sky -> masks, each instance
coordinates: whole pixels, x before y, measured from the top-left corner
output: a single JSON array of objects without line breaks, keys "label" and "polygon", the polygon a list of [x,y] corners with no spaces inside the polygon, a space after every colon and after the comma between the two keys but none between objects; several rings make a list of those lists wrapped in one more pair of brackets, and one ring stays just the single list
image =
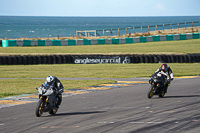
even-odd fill
[{"label": "sky", "polygon": [[0,15],[7,16],[90,16],[128,16],[200,16],[200,0],[0,0]]}]

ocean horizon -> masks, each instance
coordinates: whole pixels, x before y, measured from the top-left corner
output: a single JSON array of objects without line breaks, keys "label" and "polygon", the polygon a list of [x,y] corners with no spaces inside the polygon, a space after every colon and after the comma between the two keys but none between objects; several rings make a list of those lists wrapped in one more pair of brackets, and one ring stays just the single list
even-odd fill
[{"label": "ocean horizon", "polygon": [[[177,27],[176,23],[195,22],[200,21],[200,16],[143,16],[139,17],[125,16],[126,17],[120,16],[117,17],[113,16],[106,17],[99,16],[95,17],[89,16],[80,17],[74,16],[67,17],[63,16],[0,16],[0,39],[29,38],[57,37],[59,34],[59,37],[63,37],[76,36],[76,30],[80,31],[89,30],[105,30],[105,37],[110,35],[109,29],[121,29],[128,28],[128,33],[132,33],[133,31],[132,27],[151,26],[151,29],[154,30],[153,26],[157,25],[170,24],[174,24],[173,29]],[[120,30],[120,35],[125,34],[125,30]],[[193,26],[199,26],[199,23],[195,23]],[[112,33],[117,36],[117,30]],[[186,26],[183,24],[178,27],[180,28]],[[187,27],[191,27],[193,24],[188,24]],[[158,27],[158,31],[162,29],[162,27]],[[135,32],[140,32],[140,29],[136,30]],[[145,33],[147,29],[144,29]],[[99,35],[103,35],[100,32]]]}]

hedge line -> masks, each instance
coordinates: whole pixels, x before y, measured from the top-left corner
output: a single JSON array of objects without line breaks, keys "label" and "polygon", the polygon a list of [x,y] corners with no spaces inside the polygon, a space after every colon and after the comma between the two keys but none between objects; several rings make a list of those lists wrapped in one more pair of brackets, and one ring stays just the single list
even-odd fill
[{"label": "hedge line", "polygon": [[128,57],[130,61],[130,63],[157,63],[161,62],[170,63],[195,63],[200,62],[200,54],[189,54],[187,55],[38,55],[30,56],[32,55],[28,55],[4,56],[0,56],[0,65],[27,65],[46,64],[73,64],[75,63],[75,59],[79,58],[82,59],[88,59],[86,58],[93,59],[102,59],[119,57],[122,59],[124,59]]}]

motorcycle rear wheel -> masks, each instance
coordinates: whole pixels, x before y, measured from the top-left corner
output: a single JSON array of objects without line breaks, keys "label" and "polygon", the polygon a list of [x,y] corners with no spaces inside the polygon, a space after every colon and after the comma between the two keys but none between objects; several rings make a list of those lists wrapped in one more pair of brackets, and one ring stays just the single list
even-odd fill
[{"label": "motorcycle rear wheel", "polygon": [[164,97],[165,93],[165,92],[166,91],[162,90],[161,94],[157,95],[161,98]]},{"label": "motorcycle rear wheel", "polygon": [[58,109],[59,108],[55,107],[50,111],[49,112],[50,115],[55,115],[58,110]]},{"label": "motorcycle rear wheel", "polygon": [[153,97],[155,88],[154,85],[151,85],[147,94],[147,96],[149,99]]},{"label": "motorcycle rear wheel", "polygon": [[44,108],[43,107],[44,103],[42,99],[41,98],[38,102],[37,106],[36,107],[35,113],[37,117],[39,117],[43,114],[43,110]]}]

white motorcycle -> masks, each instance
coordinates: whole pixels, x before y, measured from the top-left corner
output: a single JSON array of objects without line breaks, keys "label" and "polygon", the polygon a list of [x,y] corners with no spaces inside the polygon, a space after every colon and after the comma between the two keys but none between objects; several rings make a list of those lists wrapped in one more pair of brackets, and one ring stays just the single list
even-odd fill
[{"label": "white motorcycle", "polygon": [[36,88],[38,91],[39,100],[37,105],[36,108],[35,113],[37,117],[39,117],[44,113],[42,112],[47,112],[51,115],[57,114],[55,113],[59,110],[58,109],[56,106],[57,102],[58,104],[58,99],[56,94],[57,94],[58,91],[57,88],[55,88],[53,84],[43,84],[38,88]]}]

